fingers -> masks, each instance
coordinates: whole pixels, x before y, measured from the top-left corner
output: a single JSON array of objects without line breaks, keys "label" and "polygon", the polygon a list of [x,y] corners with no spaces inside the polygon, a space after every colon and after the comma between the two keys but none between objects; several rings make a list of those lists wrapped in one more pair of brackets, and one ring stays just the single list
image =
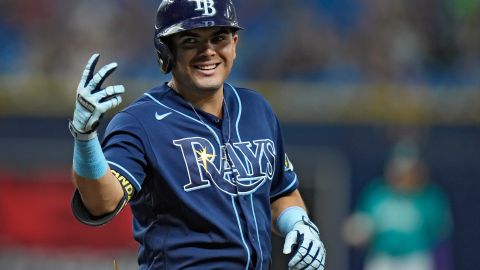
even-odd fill
[{"label": "fingers", "polygon": [[84,87],[86,87],[88,83],[91,79],[93,76],[93,74],[94,70],[99,58],[99,54],[98,53],[94,53],[96,54],[93,54],[87,63],[87,64],[84,70],[80,81],[79,86]]},{"label": "fingers", "polygon": [[113,108],[119,105],[122,101],[122,97],[119,95],[115,96],[114,98],[110,99],[106,102],[109,107],[109,109]]},{"label": "fingers", "polygon": [[101,103],[99,103],[99,111],[103,113],[104,113],[109,110],[116,107],[117,106],[122,102],[122,97],[119,95],[112,95],[114,96],[110,96],[109,99]]},{"label": "fingers", "polygon": [[125,90],[123,85],[116,85],[114,86],[109,86],[104,89],[96,94],[96,97],[98,102],[101,107],[101,110],[104,112],[113,108],[117,106],[121,103],[122,99],[120,95],[125,92]]},{"label": "fingers", "polygon": [[322,243],[322,248],[321,252],[320,261],[318,269],[324,270],[325,266],[326,251],[323,245]]},{"label": "fingers", "polygon": [[312,261],[312,257],[310,254],[311,248],[312,250],[312,244],[314,244],[310,241],[303,241],[297,251],[293,258],[289,261],[288,266],[289,267],[296,269],[300,269],[307,265],[309,265]]},{"label": "fingers", "polygon": [[88,83],[87,87],[92,91],[97,90],[95,89],[100,89],[101,85],[106,78],[117,68],[118,64],[116,63],[111,63],[102,67],[93,77]]},{"label": "fingers", "polygon": [[[302,264],[301,265],[301,269],[317,269],[324,270],[325,266],[325,260],[326,254],[325,250],[322,245],[322,247],[318,249],[316,254],[314,255],[310,261],[304,260]],[[307,266],[307,268],[304,267]]]},{"label": "fingers", "polygon": [[324,269],[325,261],[325,257],[326,253],[324,248],[323,243],[315,241],[304,241],[301,245],[296,253],[293,257],[288,264],[289,269]]},{"label": "fingers", "polygon": [[125,89],[123,85],[116,85],[112,86],[109,86],[105,88],[99,92],[94,95],[97,97],[98,102],[103,102],[110,99],[113,96],[121,94],[125,92]]},{"label": "fingers", "polygon": [[[321,263],[319,259],[321,259],[321,257],[319,257],[323,252],[321,247],[317,247],[317,250],[312,257],[311,261],[306,263],[310,264],[308,268],[305,269],[319,269]],[[312,252],[311,254],[313,254]]]},{"label": "fingers", "polygon": [[290,254],[292,250],[292,247],[296,244],[297,240],[298,232],[296,231],[292,231],[288,233],[285,238],[283,250],[283,254]]}]

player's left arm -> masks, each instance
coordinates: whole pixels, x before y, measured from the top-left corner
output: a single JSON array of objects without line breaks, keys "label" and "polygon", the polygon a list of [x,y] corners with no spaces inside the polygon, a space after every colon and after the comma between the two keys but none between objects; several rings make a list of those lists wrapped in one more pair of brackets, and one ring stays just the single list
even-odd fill
[{"label": "player's left arm", "polygon": [[272,202],[271,206],[272,212],[272,231],[285,237],[283,252],[285,254],[292,254],[291,258],[288,264],[289,269],[319,269],[323,270],[325,266],[326,251],[324,245],[320,239],[319,231],[315,224],[309,219],[305,205],[299,191],[296,189],[291,193],[281,197]]}]

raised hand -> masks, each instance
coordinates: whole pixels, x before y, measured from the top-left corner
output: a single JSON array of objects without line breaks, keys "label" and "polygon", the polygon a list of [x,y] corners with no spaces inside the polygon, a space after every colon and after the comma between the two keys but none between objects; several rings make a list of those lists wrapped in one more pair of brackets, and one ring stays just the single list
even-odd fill
[{"label": "raised hand", "polygon": [[72,121],[70,121],[69,128],[73,136],[79,140],[89,140],[97,136],[96,131],[100,119],[105,112],[114,108],[122,102],[121,94],[125,92],[123,85],[117,85],[100,88],[103,82],[117,67],[117,63],[111,63],[104,66],[95,74],[94,71],[99,58],[99,54],[94,54],[88,62],[82,75],[81,79],[77,88],[76,103]]}]

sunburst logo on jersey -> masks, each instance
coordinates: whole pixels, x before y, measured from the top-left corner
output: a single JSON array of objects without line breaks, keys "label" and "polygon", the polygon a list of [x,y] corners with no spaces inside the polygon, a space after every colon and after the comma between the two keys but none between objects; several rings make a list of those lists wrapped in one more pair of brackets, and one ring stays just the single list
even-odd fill
[{"label": "sunburst logo on jersey", "polygon": [[202,147],[204,148],[200,151],[199,150],[195,150],[198,156],[196,160],[201,162],[205,170],[208,171],[207,164],[207,162],[212,162],[216,155],[207,153],[207,151],[206,147]]}]

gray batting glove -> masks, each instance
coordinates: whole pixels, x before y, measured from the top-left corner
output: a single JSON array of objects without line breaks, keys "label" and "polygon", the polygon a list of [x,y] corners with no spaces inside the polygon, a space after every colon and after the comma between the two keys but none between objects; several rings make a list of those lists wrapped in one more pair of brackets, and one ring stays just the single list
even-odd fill
[{"label": "gray batting glove", "polygon": [[69,128],[73,136],[79,140],[90,140],[97,136],[96,130],[98,126],[101,116],[107,111],[114,108],[121,103],[122,99],[120,95],[126,91],[122,85],[109,86],[105,88],[100,88],[103,82],[117,67],[117,63],[111,63],[102,67],[98,72],[94,74],[94,70],[100,55],[96,53],[91,57],[86,66],[77,89],[76,102],[73,119],[69,124]]},{"label": "gray batting glove", "polygon": [[293,254],[288,264],[289,270],[306,269],[310,270],[317,269],[323,270],[325,267],[325,263],[326,251],[324,245],[320,239],[318,228],[307,218],[304,216],[302,220],[296,223],[291,231],[286,236],[283,251],[284,254]]}]

